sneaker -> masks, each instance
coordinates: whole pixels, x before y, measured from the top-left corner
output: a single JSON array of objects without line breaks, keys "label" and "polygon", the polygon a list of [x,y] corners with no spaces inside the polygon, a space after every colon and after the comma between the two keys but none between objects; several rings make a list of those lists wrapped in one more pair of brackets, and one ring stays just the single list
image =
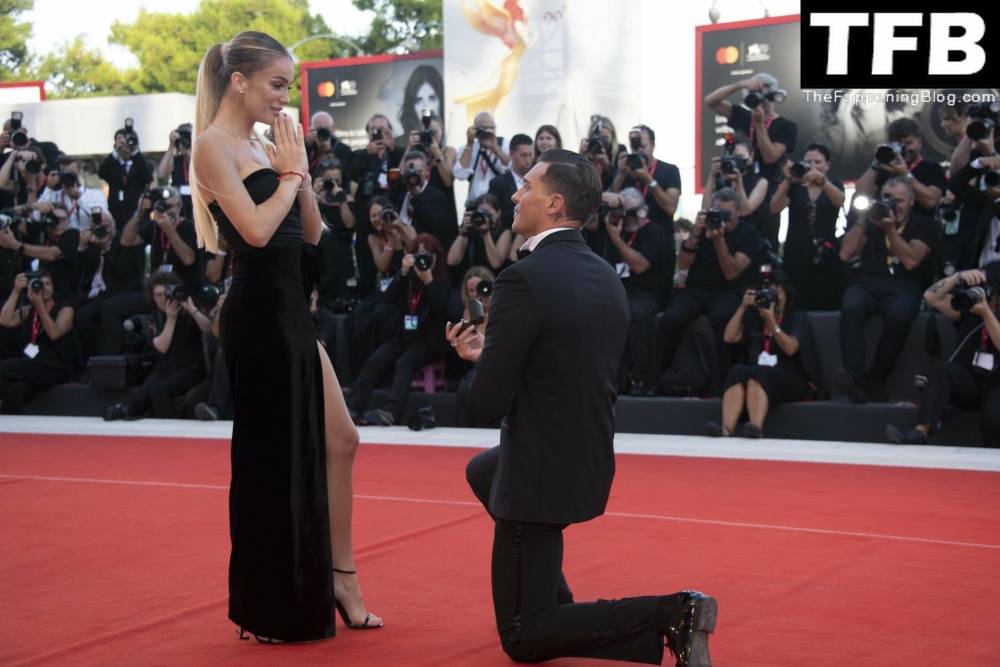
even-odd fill
[{"label": "sneaker", "polygon": [[891,443],[898,444],[917,444],[922,445],[927,444],[927,437],[920,431],[915,429],[908,431],[902,431],[890,424],[886,428],[886,436]]},{"label": "sneaker", "polygon": [[372,425],[391,426],[395,425],[395,419],[392,413],[383,409],[376,409],[365,412],[361,418],[368,424]]},{"label": "sneaker", "polygon": [[219,420],[219,413],[218,408],[212,406],[205,402],[201,402],[196,405],[194,412],[197,418],[202,421],[215,421]]},{"label": "sneaker", "polygon": [[836,388],[847,395],[853,404],[865,404],[870,400],[862,379],[842,368],[835,371],[833,378],[833,383]]}]

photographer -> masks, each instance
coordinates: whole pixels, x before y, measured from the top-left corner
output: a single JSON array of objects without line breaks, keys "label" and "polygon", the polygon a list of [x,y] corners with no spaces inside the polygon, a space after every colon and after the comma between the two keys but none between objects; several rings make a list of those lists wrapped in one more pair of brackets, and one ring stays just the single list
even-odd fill
[{"label": "photographer", "polygon": [[[766,200],[769,183],[767,179],[750,173],[749,146],[745,142],[731,143],[730,154],[712,158],[712,166],[704,186],[702,199],[703,207],[710,201],[714,192],[726,188],[734,189],[740,197],[740,216],[744,218],[751,216],[763,205]],[[752,184],[749,195],[747,195],[746,183]]]},{"label": "photographer", "polygon": [[459,233],[451,245],[447,257],[448,267],[454,267],[460,274],[475,266],[487,266],[496,272],[503,267],[510,252],[513,232],[501,223],[500,203],[493,194],[485,193],[472,202],[464,213]]},{"label": "photographer", "polygon": [[918,409],[917,424],[913,430],[902,431],[892,425],[887,426],[886,434],[890,442],[898,444],[926,444],[930,435],[940,427],[946,406],[950,403],[968,409],[979,409],[980,425],[984,446],[1000,447],[1000,333],[998,314],[1000,307],[1000,263],[994,262],[982,268],[965,271],[941,280],[924,293],[925,302],[957,323],[958,347],[948,360],[935,366],[928,375]]},{"label": "photographer", "polygon": [[984,103],[967,105],[964,110],[964,117],[961,121],[961,137],[949,160],[949,167],[953,175],[965,168],[970,162],[978,157],[995,155],[997,151],[996,132],[995,124],[1000,123],[1000,109],[997,109],[997,102],[982,102]]},{"label": "photographer", "polygon": [[6,155],[3,164],[0,168],[0,189],[9,195],[6,199],[11,208],[15,205],[30,205],[36,202],[40,191],[45,182],[43,156],[40,150],[29,149],[14,150]]},{"label": "photographer", "polygon": [[[25,405],[42,389],[71,381],[78,370],[80,361],[73,329],[74,309],[68,304],[57,305],[53,299],[54,291],[51,277],[46,271],[29,274],[20,274],[15,278],[14,288],[0,311],[0,326],[21,331],[22,357],[9,359],[0,364],[0,414],[21,414]],[[19,306],[26,291],[30,304]]]},{"label": "photographer", "polygon": [[949,186],[960,209],[960,225],[959,238],[954,249],[954,265],[960,269],[978,268],[1000,259],[1000,156],[992,154],[976,157],[951,179]]},{"label": "photographer", "polygon": [[17,238],[10,228],[0,231],[0,247],[17,252],[19,256],[40,260],[40,267],[50,274],[56,297],[59,301],[74,299],[77,295],[78,280],[80,273],[80,255],[86,248],[90,238],[82,239],[80,230],[71,227],[66,211],[61,208],[48,205],[49,212],[42,216],[40,223],[41,243],[26,243]]},{"label": "photographer", "polygon": [[[356,221],[352,210],[353,198],[342,186],[342,170],[338,167],[327,167],[313,181],[313,189],[318,201],[321,216],[325,224],[318,246],[321,263],[321,274],[319,288],[319,302],[328,308],[338,299],[347,297],[350,293],[357,297],[358,278],[354,256],[354,242],[356,231]],[[353,283],[353,290],[348,286]]]},{"label": "photographer", "polygon": [[783,268],[796,289],[799,306],[804,310],[836,310],[840,308],[844,288],[843,267],[838,256],[836,237],[836,223],[845,199],[843,183],[826,177],[831,164],[829,148],[819,144],[810,144],[805,150],[802,161],[797,163],[787,162],[784,166],[784,177],[771,199],[770,212],[776,215],[788,207],[788,228],[783,254]]},{"label": "photographer", "polygon": [[627,151],[626,147],[618,142],[615,126],[609,118],[595,113],[591,117],[587,137],[581,140],[579,152],[587,157],[596,168],[601,180],[602,191],[610,190],[615,177],[618,171],[617,167],[619,155]]},{"label": "photographer", "polygon": [[507,171],[510,161],[507,145],[503,137],[497,137],[495,120],[492,114],[483,110],[475,116],[474,125],[467,129],[467,140],[454,171],[454,177],[459,180],[469,180],[469,188],[466,201],[470,202],[488,191],[490,183],[494,178]]},{"label": "photographer", "polygon": [[[774,105],[783,101],[787,93],[779,88],[777,79],[766,73],[760,73],[751,78],[721,87],[710,94],[704,100],[705,104],[728,119],[733,129],[748,137],[752,150],[752,172],[768,180],[769,186],[768,196],[772,195],[782,177],[782,166],[785,156],[795,150],[797,127],[795,123],[778,115],[774,109]],[[770,242],[772,248],[777,249],[780,218],[766,209],[761,209],[754,217],[753,223],[762,236]],[[740,107],[726,100],[732,94],[744,89],[748,92]]]},{"label": "photographer", "polygon": [[[841,242],[840,259],[848,263],[859,261],[859,277],[849,282],[844,294],[840,322],[840,341],[844,366],[834,374],[834,384],[855,403],[888,401],[885,383],[903,347],[910,325],[917,316],[920,302],[922,269],[933,245],[935,236],[933,220],[917,212],[914,205],[915,197],[911,179],[896,175],[882,187],[882,199],[874,201],[867,210],[866,216],[849,227]],[[866,371],[865,322],[876,313],[883,317],[883,330],[871,368]]]},{"label": "photographer", "polygon": [[489,193],[495,197],[499,203],[500,219],[500,224],[503,228],[510,229],[513,223],[514,209],[514,204],[511,198],[522,186],[524,177],[534,164],[534,149],[530,137],[524,134],[515,134],[510,141],[510,167],[508,171],[490,182]]},{"label": "photographer", "polygon": [[403,224],[412,226],[418,234],[424,233],[433,234],[445,248],[456,238],[458,231],[455,219],[451,216],[446,195],[438,189],[429,186],[429,174],[426,154],[419,151],[410,151],[403,158],[400,173],[400,187],[391,189],[389,195]]},{"label": "photographer", "polygon": [[707,423],[706,434],[715,437],[735,435],[737,423],[745,410],[749,417],[740,434],[747,438],[761,438],[765,419],[770,409],[785,403],[807,400],[815,394],[813,381],[819,376],[819,360],[808,316],[795,306],[795,291],[787,276],[777,270],[770,275],[768,285],[759,290],[747,290],[738,308],[726,326],[724,340],[727,344],[738,345],[740,362],[730,368],[723,386],[722,409],[722,424]]},{"label": "photographer", "polygon": [[625,288],[630,312],[629,333],[623,361],[620,368],[619,386],[633,395],[643,395],[654,387],[652,360],[654,333],[653,320],[673,266],[672,237],[668,238],[662,227],[649,221],[647,205],[641,193],[634,188],[627,188],[618,194],[604,193],[602,208],[609,209],[602,219],[595,219],[584,227],[588,242],[593,250],[615,268]]},{"label": "photographer", "polygon": [[194,293],[202,284],[202,273],[196,250],[197,244],[196,233],[192,220],[181,216],[181,196],[175,188],[158,188],[141,198],[139,206],[122,231],[121,245],[125,247],[150,245],[150,260],[151,272],[174,273],[179,276],[190,293]]},{"label": "photographer", "polygon": [[169,181],[170,186],[178,190],[182,199],[182,216],[190,217],[192,208],[189,176],[193,126],[189,123],[183,123],[170,132],[167,149],[160,161],[157,168],[156,174],[160,182]]},{"label": "photographer", "polygon": [[[403,259],[400,271],[385,293],[385,301],[396,306],[399,316],[397,333],[381,344],[368,359],[351,389],[347,403],[355,422],[362,425],[368,424],[391,425],[400,423],[414,373],[428,363],[445,357],[449,348],[443,333],[447,319],[450,290],[443,248],[434,235],[422,234],[416,237],[410,247],[410,251]],[[374,389],[384,374],[394,367],[391,396],[383,408],[364,412]]]},{"label": "photographer", "polygon": [[660,225],[666,233],[672,233],[672,223],[681,191],[681,181],[679,171],[675,165],[657,160],[654,155],[655,145],[655,132],[645,125],[640,125],[630,130],[629,139],[632,154],[619,153],[616,172],[610,191],[617,193],[628,187],[634,187],[642,193],[648,206],[649,220]]},{"label": "photographer", "polygon": [[946,187],[945,170],[937,163],[925,160],[922,154],[922,139],[918,122],[905,116],[890,123],[886,130],[889,143],[879,146],[871,163],[856,184],[856,194],[874,197],[891,177],[907,178],[910,182],[914,193],[914,206],[917,213],[933,217]]},{"label": "photographer", "polygon": [[313,114],[309,123],[309,129],[305,138],[307,156],[310,173],[315,174],[321,163],[337,161],[341,166],[342,171],[349,171],[352,156],[352,152],[349,146],[338,139],[335,133],[335,123],[333,118],[327,111],[320,111]]},{"label": "photographer", "polygon": [[404,151],[394,146],[393,132],[391,123],[387,117],[381,114],[374,114],[365,126],[369,141],[366,147],[353,152],[347,171],[348,179],[357,184],[355,195],[361,210],[366,209],[369,200],[376,195],[385,195],[389,187],[389,169],[401,161]]},{"label": "photographer", "polygon": [[[469,303],[473,300],[477,300],[483,305],[484,321],[475,327],[480,333],[484,333],[488,322],[493,285],[495,281],[495,274],[484,266],[473,266],[466,271],[461,282],[463,288],[459,291],[462,321],[471,321]],[[462,362],[467,369],[456,391],[457,408],[456,413],[457,426],[464,428],[500,428],[499,420],[495,423],[485,421],[478,417],[471,396],[471,387],[475,365]],[[455,321],[459,318],[449,317],[449,321]]]},{"label": "photographer", "polygon": [[562,139],[557,127],[550,124],[542,124],[536,131],[533,148],[534,156],[535,161],[545,152],[554,148],[562,149]]},{"label": "photographer", "polygon": [[711,321],[715,334],[719,368],[728,368],[728,351],[723,341],[723,330],[740,303],[742,290],[753,277],[753,271],[748,271],[757,256],[762,241],[755,229],[739,218],[740,196],[732,189],[726,188],[713,193],[711,208],[699,212],[690,236],[681,246],[681,251],[677,261],[677,268],[688,270],[685,288],[675,292],[664,316],[664,336],[661,345],[663,362],[669,368],[684,328],[702,314],[706,314]]},{"label": "photographer", "polygon": [[158,355],[150,376],[140,386],[131,390],[125,403],[116,403],[106,409],[104,415],[106,421],[142,418],[151,407],[153,418],[170,419],[177,415],[173,399],[183,395],[204,379],[205,371],[201,333],[210,333],[212,321],[194,305],[179,276],[169,272],[159,272],[149,278],[146,289],[147,297],[154,306],[158,333],[151,341]]},{"label": "photographer", "polygon": [[110,213],[108,202],[101,190],[88,188],[82,184],[79,163],[73,158],[67,156],[59,159],[60,179],[60,188],[55,190],[46,189],[32,208],[42,214],[51,213],[53,207],[60,207],[67,212],[70,227],[79,231],[86,229],[92,224],[91,210],[98,208]]},{"label": "photographer", "polygon": [[149,164],[139,147],[139,138],[132,128],[130,119],[126,119],[126,126],[115,133],[113,150],[103,161],[98,170],[98,176],[108,184],[108,207],[112,216],[119,225],[130,219],[136,209],[139,200],[154,177]]}]

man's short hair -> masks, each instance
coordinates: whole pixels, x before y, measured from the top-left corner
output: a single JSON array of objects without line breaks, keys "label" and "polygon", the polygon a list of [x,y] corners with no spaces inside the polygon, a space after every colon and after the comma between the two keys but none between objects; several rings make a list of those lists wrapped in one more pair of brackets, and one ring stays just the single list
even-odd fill
[{"label": "man's short hair", "polygon": [[394,132],[394,129],[391,120],[383,114],[377,113],[371,116],[369,120],[366,124],[366,132],[371,133],[372,123],[375,119],[382,119],[386,122],[388,129],[389,127],[390,132]]},{"label": "man's short hair", "polygon": [[523,145],[533,146],[534,144],[533,140],[528,135],[521,133],[514,135],[510,140],[508,153],[510,153]]},{"label": "man's short hair", "polygon": [[911,118],[904,117],[895,120],[890,123],[887,128],[887,135],[889,140],[894,142],[901,141],[907,137],[912,136],[921,136],[920,126],[917,122]]},{"label": "man's short hair", "polygon": [[650,143],[655,145],[656,142],[655,137],[655,132],[649,126],[642,124],[634,126],[634,130],[635,129],[646,132],[649,138]]},{"label": "man's short hair", "polygon": [[470,210],[477,210],[481,205],[485,204],[491,207],[495,210],[500,211],[501,207],[499,199],[494,194],[487,192],[474,199],[470,206]]},{"label": "man's short hair", "polygon": [[648,210],[648,205],[640,191],[633,187],[629,187],[622,190],[619,195],[623,205],[626,209],[640,208],[644,208]]},{"label": "man's short hair", "polygon": [[906,189],[911,200],[915,198],[914,190],[911,182],[909,178],[902,176],[893,176],[886,181],[882,189],[883,192],[891,188],[898,186],[902,186]]},{"label": "man's short hair", "polygon": [[157,271],[148,277],[145,282],[145,291],[147,299],[149,303],[154,303],[153,295],[155,287],[159,286],[182,285],[183,282],[179,276],[173,272]]},{"label": "man's short hair", "polygon": [[727,187],[718,190],[713,193],[711,201],[712,207],[716,207],[717,204],[725,202],[729,202],[739,206],[741,200],[740,196],[736,190],[732,188]]},{"label": "man's short hair", "polygon": [[539,163],[547,163],[548,167],[541,179],[551,191],[562,196],[565,202],[566,216],[570,219],[584,223],[595,213],[601,202],[601,182],[593,163],[585,157],[575,152],[563,149],[552,149],[542,154],[538,159]]},{"label": "man's short hair", "polygon": [[418,160],[422,161],[426,166],[427,160],[427,155],[423,152],[415,150],[411,150],[404,155],[403,160],[404,163],[407,163],[412,160]]}]

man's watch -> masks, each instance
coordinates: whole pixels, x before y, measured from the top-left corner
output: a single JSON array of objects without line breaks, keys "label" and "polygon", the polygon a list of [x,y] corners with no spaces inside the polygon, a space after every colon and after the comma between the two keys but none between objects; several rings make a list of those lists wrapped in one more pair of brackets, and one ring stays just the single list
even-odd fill
[{"label": "man's watch", "polygon": [[655,179],[651,179],[648,185],[652,189],[656,189],[660,187],[660,185]]}]

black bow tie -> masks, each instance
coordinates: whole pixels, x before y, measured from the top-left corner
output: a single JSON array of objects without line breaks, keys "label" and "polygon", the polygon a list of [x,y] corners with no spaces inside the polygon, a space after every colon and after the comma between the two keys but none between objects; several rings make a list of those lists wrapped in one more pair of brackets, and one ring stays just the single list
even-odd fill
[{"label": "black bow tie", "polygon": [[522,260],[529,256],[532,251],[527,249],[522,248],[522,249],[517,250],[516,255],[518,260]]}]

